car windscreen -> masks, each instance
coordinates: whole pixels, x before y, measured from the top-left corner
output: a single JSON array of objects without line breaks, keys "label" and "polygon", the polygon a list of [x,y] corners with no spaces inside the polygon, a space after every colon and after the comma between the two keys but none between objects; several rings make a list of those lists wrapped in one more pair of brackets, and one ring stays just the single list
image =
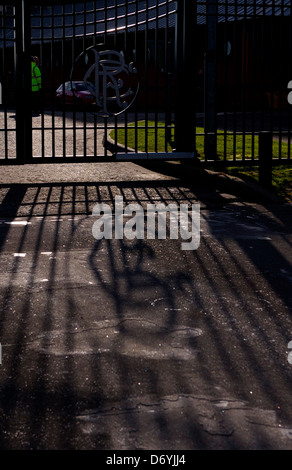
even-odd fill
[{"label": "car windscreen", "polygon": [[86,91],[88,90],[86,86],[87,85],[85,85],[81,83],[79,84],[80,83],[76,84],[75,85],[75,89],[78,91]]}]

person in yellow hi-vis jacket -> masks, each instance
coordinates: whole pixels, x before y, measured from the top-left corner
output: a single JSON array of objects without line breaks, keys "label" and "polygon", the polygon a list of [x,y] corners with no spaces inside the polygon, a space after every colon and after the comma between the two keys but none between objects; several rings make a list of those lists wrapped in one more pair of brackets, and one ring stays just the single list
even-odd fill
[{"label": "person in yellow hi-vis jacket", "polygon": [[31,57],[31,75],[32,97],[32,110],[33,114],[37,114],[37,116],[40,112],[40,93],[42,85],[42,79],[41,72],[39,66],[39,62],[38,57],[34,56],[35,57]]}]

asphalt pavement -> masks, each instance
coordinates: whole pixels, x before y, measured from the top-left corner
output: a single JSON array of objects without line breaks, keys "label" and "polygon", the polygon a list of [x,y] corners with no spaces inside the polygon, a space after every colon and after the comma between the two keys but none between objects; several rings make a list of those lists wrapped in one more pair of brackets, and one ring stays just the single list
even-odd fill
[{"label": "asphalt pavement", "polygon": [[[155,162],[151,166],[120,162],[99,164],[12,166],[1,168],[0,204],[0,345],[0,450],[95,450],[114,451],[162,450],[172,453],[184,450],[288,450],[292,449],[292,342],[291,292],[292,282],[292,205],[279,200],[266,191],[226,176],[179,165]],[[98,217],[91,212],[99,203],[111,211],[111,221],[116,215],[115,196],[123,197],[124,206],[133,209],[132,203],[144,210],[144,223],[148,204],[171,204],[178,208],[187,206],[190,214],[192,205],[200,208],[199,243],[194,250],[182,250],[183,232],[176,238],[143,237],[95,239],[92,229]]]}]

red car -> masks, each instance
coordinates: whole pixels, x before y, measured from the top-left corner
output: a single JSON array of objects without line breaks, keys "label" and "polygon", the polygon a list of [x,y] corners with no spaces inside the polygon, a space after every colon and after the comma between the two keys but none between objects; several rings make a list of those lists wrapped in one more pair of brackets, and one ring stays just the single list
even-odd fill
[{"label": "red car", "polygon": [[56,91],[56,101],[57,105],[62,106],[63,104],[68,105],[74,105],[80,108],[86,108],[95,103],[96,101],[95,97],[89,90],[86,85],[83,81],[68,81],[58,87]]}]

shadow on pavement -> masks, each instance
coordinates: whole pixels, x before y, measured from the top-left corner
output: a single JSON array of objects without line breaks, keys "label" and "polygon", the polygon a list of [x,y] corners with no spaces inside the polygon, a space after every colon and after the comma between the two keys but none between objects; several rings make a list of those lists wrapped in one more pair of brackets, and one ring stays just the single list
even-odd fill
[{"label": "shadow on pavement", "polygon": [[[212,194],[203,187],[195,188],[181,181],[167,180],[156,182],[146,181],[99,183],[1,185],[0,230],[1,262],[0,274],[1,292],[0,340],[3,350],[0,379],[1,449],[267,449],[291,447],[291,366],[288,361],[288,343],[292,339],[291,298],[292,262],[291,251],[291,205],[260,205],[248,203],[214,190]],[[196,251],[181,251],[179,240],[95,240],[92,235],[92,207],[100,201],[113,206],[115,195],[123,195],[125,204],[135,202],[144,206],[148,203],[201,204],[201,243]]]}]

